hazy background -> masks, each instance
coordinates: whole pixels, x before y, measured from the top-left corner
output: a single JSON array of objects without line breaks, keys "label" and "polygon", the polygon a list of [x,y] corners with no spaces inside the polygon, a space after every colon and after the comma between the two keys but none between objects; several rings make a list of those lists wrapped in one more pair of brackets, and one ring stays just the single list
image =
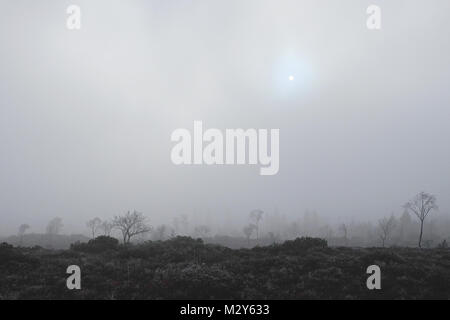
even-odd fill
[{"label": "hazy background", "polygon": [[[0,4],[0,234],[16,233],[19,224],[29,223],[33,232],[43,232],[49,219],[58,216],[64,219],[64,232],[86,232],[85,221],[96,216],[105,219],[128,210],[138,209],[150,218],[150,224],[170,222],[175,215],[188,214],[201,223],[215,224],[225,228],[245,220],[251,209],[260,208],[267,212],[279,211],[291,217],[310,209],[333,221],[344,219],[368,220],[402,211],[401,206],[420,190],[437,195],[441,215],[447,213],[450,206],[450,107],[450,36],[450,1],[381,0],[311,1],[220,0],[100,1],[38,1],[2,0]],[[170,162],[171,132],[181,126],[192,130],[193,120],[202,120],[205,128],[280,128],[280,170],[277,176],[259,176],[259,166],[175,166]],[[66,7],[71,4],[80,5],[82,12],[82,30],[73,32],[66,29]],[[366,7],[375,3],[382,8],[382,31],[371,31],[366,28]]]}]

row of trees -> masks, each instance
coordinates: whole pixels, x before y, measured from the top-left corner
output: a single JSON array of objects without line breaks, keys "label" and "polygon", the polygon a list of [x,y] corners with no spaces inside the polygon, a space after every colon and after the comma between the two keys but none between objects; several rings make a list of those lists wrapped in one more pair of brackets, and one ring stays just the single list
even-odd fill
[{"label": "row of trees", "polygon": [[[128,244],[137,236],[152,232],[152,240],[165,240],[174,237],[178,234],[184,234],[202,238],[210,237],[211,229],[208,225],[197,225],[194,229],[189,228],[189,221],[187,216],[183,215],[174,219],[173,226],[161,225],[153,229],[148,223],[147,219],[142,213],[135,211],[129,211],[122,215],[116,216],[110,220],[102,220],[97,217],[90,220],[86,223],[91,236],[95,238],[100,235],[110,236],[113,230],[120,231],[124,245]],[[399,222],[393,215],[380,219],[376,228],[376,236],[383,247],[393,238],[394,230],[399,229],[400,235],[404,234],[404,227],[409,215],[416,216],[418,220],[418,246],[422,247],[423,243],[424,229],[426,219],[432,211],[438,209],[435,196],[425,192],[421,192],[404,205],[405,212]],[[260,244],[261,230],[261,224],[264,219],[266,225],[270,226],[272,232],[267,232],[264,236],[272,239],[275,243],[279,238],[287,239],[302,236],[318,236],[329,240],[333,238],[333,229],[327,225],[321,226],[316,234],[306,233],[301,232],[296,221],[287,224],[284,238],[275,232],[276,227],[274,221],[268,216],[260,209],[254,209],[248,215],[249,223],[243,227],[242,231],[249,245],[252,238]],[[51,238],[61,232],[63,225],[61,218],[54,218],[47,224],[46,234]],[[349,244],[350,225],[342,224],[337,229],[345,246]],[[24,235],[30,228],[29,224],[22,224],[19,228],[18,233],[21,245]],[[306,229],[313,229],[313,223],[305,221]],[[310,221],[316,221],[316,215],[312,214]],[[374,230],[373,226],[365,229]]]},{"label": "row of trees", "polygon": [[[136,211],[130,212],[129,210],[126,214],[114,217],[111,221],[103,221],[97,217],[87,222],[86,224],[90,231],[92,238],[94,238],[99,235],[110,236],[113,229],[117,229],[121,232],[124,244],[130,243],[131,239],[136,236],[151,231],[151,227],[147,224],[146,217],[141,213]],[[46,233],[50,238],[60,233],[63,227],[62,218],[56,217],[47,224]],[[24,235],[30,227],[28,224],[23,224],[19,226],[18,235],[20,240],[20,244],[22,244]]]},{"label": "row of trees", "polygon": [[[49,221],[46,228],[46,234],[50,236],[59,234],[63,227],[62,219],[58,217],[56,217]],[[29,224],[23,224],[19,226],[18,231],[18,235],[20,240],[20,244],[22,244],[24,235],[25,235],[27,231],[31,228]]]},{"label": "row of trees", "polygon": [[243,231],[244,234],[247,239],[248,244],[250,244],[250,239],[254,232],[255,234],[256,232],[256,239],[259,243],[260,224],[262,220],[264,215],[263,211],[259,209],[255,209],[250,212],[249,217],[250,222],[248,225],[244,226]]},{"label": "row of trees", "polygon": [[[424,192],[420,192],[403,206],[407,215],[410,214],[417,217],[419,222],[418,247],[422,248],[425,221],[431,212],[438,209],[436,198],[434,195]],[[378,221],[378,229],[377,233],[383,247],[392,235],[397,226],[397,221],[393,215],[389,217],[384,217]],[[263,211],[258,209],[251,211],[249,216],[250,222],[248,225],[244,226],[243,231],[248,243],[250,243],[250,239],[255,232],[256,234],[256,239],[259,243],[259,237],[260,223],[263,218]],[[348,243],[349,227],[345,224],[341,224],[338,229],[339,233],[341,233],[346,246]],[[328,225],[321,228],[322,237],[325,232],[325,237],[331,237],[332,230]],[[294,222],[293,227],[298,229],[298,227]],[[268,233],[268,236],[272,235],[273,238],[273,233]]]},{"label": "row of trees", "polygon": [[[175,237],[177,233],[175,228],[165,225],[160,225],[154,229],[148,224],[147,219],[143,214],[136,211],[133,211],[121,216],[116,216],[110,221],[103,221],[97,217],[87,222],[86,225],[89,229],[93,239],[98,235],[110,236],[113,229],[116,229],[120,231],[122,235],[123,241],[125,244],[130,243],[131,239],[136,236],[150,232],[153,234],[153,240],[164,240]],[[194,236],[204,238],[210,234],[211,228],[206,225],[199,225],[194,228]],[[185,222],[186,225],[187,219],[185,216]]]},{"label": "row of trees", "polygon": [[122,235],[123,243],[125,244],[129,244],[132,238],[136,236],[150,232],[152,230],[151,226],[147,223],[147,219],[142,213],[135,211],[131,212],[129,211],[125,214],[120,216],[116,216],[110,221],[103,221],[97,217],[93,219],[88,221],[86,224],[90,231],[93,239],[99,232],[103,232],[103,235],[107,236],[111,235],[112,230],[116,229],[120,231]]},{"label": "row of trees", "polygon": [[[425,220],[432,211],[438,209],[435,196],[424,192],[421,192],[415,196],[412,200],[408,202],[403,206],[407,213],[411,213],[416,216],[419,220],[420,229],[418,239],[418,247],[421,248],[422,247],[424,227]],[[382,246],[384,247],[386,242],[389,238],[396,227],[397,223],[395,218],[392,214],[389,218],[384,217],[378,221],[379,233],[379,237],[382,242]]]}]

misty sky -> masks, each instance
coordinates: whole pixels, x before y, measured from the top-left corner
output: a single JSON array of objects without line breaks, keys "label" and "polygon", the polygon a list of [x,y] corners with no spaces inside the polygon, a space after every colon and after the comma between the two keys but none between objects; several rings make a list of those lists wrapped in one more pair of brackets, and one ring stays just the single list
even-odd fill
[{"label": "misty sky", "polygon": [[[31,232],[42,232],[50,219],[56,216],[63,218],[66,232],[83,232],[85,221],[93,217],[107,218],[134,209],[144,212],[153,224],[170,222],[175,215],[189,214],[200,223],[230,224],[244,221],[251,209],[260,208],[268,212],[278,211],[294,217],[309,208],[334,221],[351,218],[364,220],[401,212],[404,203],[421,190],[436,194],[442,215],[450,211],[450,25],[448,0],[344,0],[291,0],[158,0],[99,0],[45,1],[2,0],[0,4],[0,234],[14,234],[21,223],[31,224]],[[174,166],[170,159],[172,131],[178,128],[192,129],[194,120],[202,120],[205,128],[280,128],[280,172],[274,176],[259,176],[259,166]],[[82,12],[82,30],[70,32],[66,27],[66,7],[71,4],[80,5]],[[366,28],[366,7],[375,3],[382,8],[382,31],[371,31]]]}]

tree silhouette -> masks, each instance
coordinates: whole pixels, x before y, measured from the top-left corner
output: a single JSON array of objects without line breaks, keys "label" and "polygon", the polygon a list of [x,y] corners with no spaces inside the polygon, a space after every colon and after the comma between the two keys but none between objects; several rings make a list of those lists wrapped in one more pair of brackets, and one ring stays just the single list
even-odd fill
[{"label": "tree silhouette", "polygon": [[58,217],[56,217],[49,222],[46,229],[46,233],[49,235],[58,235],[61,230],[63,226],[62,219]]},{"label": "tree silhouette", "polygon": [[405,236],[407,236],[409,230],[411,225],[411,217],[408,211],[408,210],[405,209],[399,220],[399,234],[400,240],[404,240]]},{"label": "tree silhouette", "polygon": [[109,237],[113,228],[113,226],[112,222],[106,220],[102,222],[99,228],[102,230],[103,230],[103,235]]},{"label": "tree silhouette", "polygon": [[250,238],[253,232],[256,228],[257,227],[253,224],[249,224],[243,228],[243,232],[245,235],[247,239],[248,245],[250,245]]},{"label": "tree silhouette", "polygon": [[50,241],[50,244],[53,245],[54,236],[59,234],[61,230],[63,227],[62,219],[58,217],[56,217],[49,222],[46,228],[46,232]]},{"label": "tree silhouette", "polygon": [[431,211],[438,209],[436,202],[436,196],[423,192],[418,193],[413,199],[404,205],[404,208],[412,212],[417,216],[420,221],[420,231],[418,243],[419,248],[422,248],[422,242],[424,221]]},{"label": "tree silhouette", "polygon": [[161,241],[165,239],[166,233],[168,232],[168,228],[165,224],[158,226],[153,232],[153,239],[157,240],[161,240]]},{"label": "tree silhouette", "polygon": [[19,228],[18,235],[20,238],[20,245],[22,245],[23,241],[23,237],[26,232],[30,227],[28,224],[21,224]]},{"label": "tree silhouette", "polygon": [[90,229],[92,237],[92,239],[95,239],[95,235],[98,229],[101,227],[102,223],[101,219],[97,217],[93,219],[88,221],[86,224],[86,226]]},{"label": "tree silhouette", "polygon": [[255,228],[256,232],[256,238],[258,242],[259,240],[259,224],[263,217],[264,212],[263,211],[259,209],[256,209],[250,212],[250,218],[254,223]]},{"label": "tree silhouette", "polygon": [[146,218],[143,214],[136,211],[131,212],[129,210],[125,215],[121,216],[115,216],[113,222],[113,226],[121,231],[123,238],[123,244],[130,244],[131,238],[137,235],[149,232],[151,231],[151,227],[146,224]]},{"label": "tree silhouette", "polygon": [[378,221],[380,232],[379,236],[382,241],[382,246],[385,247],[385,243],[387,239],[388,239],[396,225],[395,217],[392,214],[390,218],[388,218],[384,217],[384,218]]}]

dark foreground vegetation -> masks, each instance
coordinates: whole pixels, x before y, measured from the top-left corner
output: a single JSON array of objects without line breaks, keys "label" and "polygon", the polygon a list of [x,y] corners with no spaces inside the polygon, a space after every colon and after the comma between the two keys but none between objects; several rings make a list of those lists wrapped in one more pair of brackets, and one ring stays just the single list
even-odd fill
[{"label": "dark foreground vegetation", "polygon": [[[383,248],[330,248],[324,240],[312,238],[304,238],[264,247],[235,250],[216,245],[206,245],[199,239],[180,237],[165,241],[156,241],[126,246],[120,245],[116,239],[103,236],[86,243],[75,243],[70,250],[58,251],[40,248],[16,248],[6,244],[0,244],[0,299],[437,299],[450,299],[450,251],[446,249]],[[66,286],[66,270],[69,265],[81,266],[82,278],[82,289],[70,291]],[[367,267],[373,264],[380,266],[382,274],[382,289],[370,291],[366,288]]]}]

